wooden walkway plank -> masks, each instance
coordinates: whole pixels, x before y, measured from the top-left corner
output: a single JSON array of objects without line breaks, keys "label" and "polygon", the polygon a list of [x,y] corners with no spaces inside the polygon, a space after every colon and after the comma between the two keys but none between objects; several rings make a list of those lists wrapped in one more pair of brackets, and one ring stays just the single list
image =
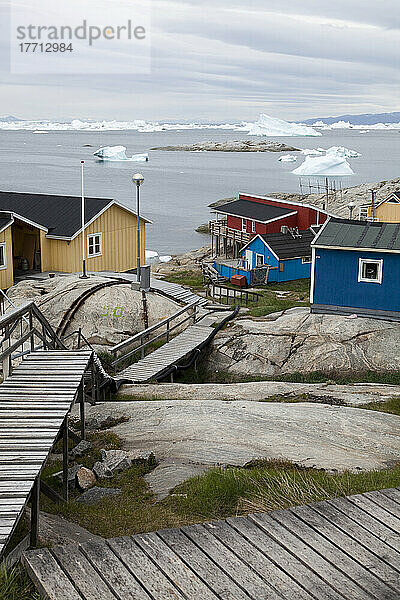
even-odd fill
[{"label": "wooden walkway plank", "polygon": [[400,554],[389,545],[385,541],[368,530],[358,523],[354,521],[348,516],[340,511],[334,506],[325,501],[323,502],[310,505],[310,508],[324,517],[337,527],[360,542],[364,547],[371,550],[375,554],[392,567],[400,571]]},{"label": "wooden walkway plank", "polygon": [[194,573],[155,533],[137,534],[133,538],[144,552],[151,558],[158,567],[178,588],[186,598],[204,600],[220,600],[216,594],[201,580]]},{"label": "wooden walkway plank", "polygon": [[[291,509],[290,511],[275,511],[271,517],[294,534],[302,539],[312,548],[327,560],[337,569],[351,579],[354,583],[365,591],[367,595],[371,594],[379,598],[383,596],[389,600],[391,591],[390,588],[377,578],[369,569],[362,566],[358,561],[358,553],[356,553],[357,559],[353,558],[344,552],[344,549],[336,545],[317,531],[307,523],[298,518]],[[331,537],[335,537],[335,528],[331,529]],[[394,600],[397,595],[392,591],[392,596]]]},{"label": "wooden walkway plank", "polygon": [[318,600],[343,600],[343,596],[324,579],[320,578],[317,573],[309,569],[306,563],[295,553],[295,549],[287,548],[272,537],[249,518],[237,517],[227,519],[227,523],[245,538],[256,548],[269,557],[279,569],[286,573]]},{"label": "wooden walkway plank", "polygon": [[[325,519],[325,517],[313,511],[311,507],[305,506],[291,508],[291,512],[304,522],[326,538],[327,540],[349,556],[351,560],[354,560],[376,577],[380,579],[383,584],[389,585],[400,592],[400,574],[398,570],[394,570],[385,562],[362,545],[359,540],[344,532],[334,524]],[[368,589],[374,592],[374,581]],[[361,577],[368,585],[368,577]],[[383,593],[379,585],[379,594]],[[339,554],[334,549],[335,555]]]},{"label": "wooden walkway plank", "polygon": [[107,573],[107,584],[112,588],[113,592],[119,598],[126,600],[153,600],[138,581],[119,559],[107,544],[91,541],[84,543],[80,548],[81,552],[95,569],[99,572]]},{"label": "wooden walkway plank", "polygon": [[[63,570],[67,573],[74,584],[74,586],[85,600],[120,600],[118,596],[112,592],[107,583],[99,574],[79,550],[79,547],[70,545],[66,546],[60,546],[53,549],[52,553]],[[55,600],[63,600],[62,596]]]},{"label": "wooden walkway plank", "polygon": [[[32,353],[31,357],[40,354],[40,359],[32,361],[27,357],[14,369],[12,373],[0,387],[0,535],[1,539],[0,550],[1,554],[21,515],[35,481],[41,471],[62,426],[76,398],[78,389],[92,357],[92,352],[77,353],[66,351],[58,351]],[[46,373],[49,356],[57,363],[58,371]],[[73,365],[73,369],[64,369],[64,365]],[[76,364],[78,355],[80,364]]]},{"label": "wooden walkway plank", "polygon": [[323,580],[333,587],[340,594],[348,600],[370,600],[371,596],[355,582],[344,573],[333,565],[319,551],[324,552],[322,548],[315,549],[307,543],[303,532],[300,537],[297,536],[276,520],[271,516],[273,513],[267,514],[259,514],[249,515],[249,518],[278,542],[301,559],[306,565],[308,569],[313,571]]},{"label": "wooden walkway plank", "polygon": [[375,518],[398,534],[400,531],[400,520],[395,516],[368,498],[361,495],[348,496],[348,500]]},{"label": "wooden walkway plank", "polygon": [[203,525],[214,536],[235,554],[264,580],[282,595],[289,595],[297,600],[311,600],[314,598],[293,579],[278,567],[269,557],[254,546],[234,529],[226,521],[218,521],[211,523],[207,523]]},{"label": "wooden walkway plank", "polygon": [[[242,567],[246,569],[245,565],[241,565],[240,561],[236,561],[234,579],[229,572],[232,560],[221,558],[225,569],[221,569],[220,564],[215,564],[214,556],[202,547],[198,547],[195,543],[180,530],[176,529],[158,531],[158,536],[194,571],[197,577],[207,582],[208,587],[222,600],[249,600],[249,598],[262,598],[265,593],[265,587],[260,579],[260,584],[257,588],[257,596],[252,595],[252,590],[255,584],[251,577],[247,577],[248,588],[247,593],[241,588],[243,576],[241,572]],[[219,542],[214,538],[212,540],[217,547]],[[271,593],[271,600],[275,600],[276,597]],[[236,558],[232,554],[234,563]],[[218,546],[216,551],[218,554]]]},{"label": "wooden walkway plank", "polygon": [[71,581],[47,548],[44,548],[39,551],[26,552],[22,558],[22,563],[41,594],[50,600],[85,600],[84,596],[78,593]]},{"label": "wooden walkway plank", "polygon": [[[370,500],[382,508],[386,510],[399,519],[400,519],[400,504],[393,499],[380,492],[370,492],[364,494],[364,497]],[[399,531],[400,533],[400,526]]]},{"label": "wooden walkway plank", "polygon": [[108,540],[109,546],[118,557],[140,582],[154,600],[184,600],[185,598],[173,584],[147,555],[141,550],[132,537],[122,537]]}]

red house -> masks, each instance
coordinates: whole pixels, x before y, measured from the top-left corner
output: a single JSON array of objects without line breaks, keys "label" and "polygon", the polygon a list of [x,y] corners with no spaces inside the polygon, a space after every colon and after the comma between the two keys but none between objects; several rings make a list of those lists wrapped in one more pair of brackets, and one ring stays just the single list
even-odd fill
[{"label": "red house", "polygon": [[[301,231],[308,230],[310,226],[323,224],[331,213],[306,203],[286,200],[280,200],[268,197],[240,193],[238,199],[212,209],[217,215],[217,220],[210,223],[212,247],[216,255],[223,252],[226,256],[230,247],[233,257],[238,256],[241,248],[251,240],[256,234],[280,233],[283,226]],[[223,215],[221,220],[218,215]]]}]

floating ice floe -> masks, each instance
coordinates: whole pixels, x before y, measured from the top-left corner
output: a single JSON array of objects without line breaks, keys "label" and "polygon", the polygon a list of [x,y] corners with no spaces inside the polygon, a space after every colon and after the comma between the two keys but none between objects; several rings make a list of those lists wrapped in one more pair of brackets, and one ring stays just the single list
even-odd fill
[{"label": "floating ice floe", "polygon": [[322,121],[317,121],[311,126],[324,130],[349,129],[362,130],[360,131],[382,130],[387,131],[400,129],[400,122],[394,123],[380,123],[365,125],[355,125],[347,121],[338,121],[331,124],[326,124]]},{"label": "floating ice floe", "polygon": [[172,260],[172,256],[168,255],[164,255],[166,256],[160,256],[159,258],[160,262],[165,263],[167,263],[171,261]]},{"label": "floating ice floe", "polygon": [[319,148],[315,149],[303,149],[300,153],[306,156],[321,156],[325,154],[326,150],[322,148]]},{"label": "floating ice floe", "polygon": [[102,147],[93,154],[101,160],[106,161],[123,161],[142,162],[146,162],[149,160],[149,156],[147,153],[134,155],[131,157],[127,157],[126,152],[126,147],[122,146],[105,146],[107,147]]},{"label": "floating ice floe", "polygon": [[159,256],[157,252],[156,251],[146,250],[145,253],[145,259],[147,264],[153,264],[159,260]]},{"label": "floating ice floe", "polygon": [[296,169],[292,173],[300,176],[319,177],[340,177],[352,175],[355,173],[346,159],[335,154],[326,154],[328,155],[317,157],[306,157],[305,161]]},{"label": "floating ice floe", "polygon": [[297,161],[297,157],[289,154],[290,155],[285,155],[280,157],[278,160],[278,161],[283,162],[295,162]]},{"label": "floating ice floe", "polygon": [[50,132],[46,131],[40,130],[36,130],[32,132],[35,134],[47,134]]},{"label": "floating ice floe", "polygon": [[321,136],[322,134],[311,127],[295,123],[291,123],[283,120],[271,117],[265,114],[261,114],[257,122],[253,123],[245,123],[243,124],[249,135],[266,136],[280,136],[284,137],[289,136]]}]

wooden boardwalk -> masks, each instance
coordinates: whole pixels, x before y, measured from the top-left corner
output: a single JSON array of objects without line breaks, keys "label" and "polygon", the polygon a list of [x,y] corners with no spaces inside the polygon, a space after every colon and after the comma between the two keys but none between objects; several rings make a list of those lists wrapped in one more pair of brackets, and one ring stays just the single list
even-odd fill
[{"label": "wooden boardwalk", "polygon": [[123,379],[128,379],[135,383],[142,383],[159,378],[174,365],[182,361],[208,340],[215,331],[214,328],[207,325],[196,324],[189,327],[170,341],[142,359],[118,373],[118,378]]},{"label": "wooden boardwalk", "polygon": [[[192,304],[195,302],[201,306],[207,305],[208,301],[207,299],[196,294],[178,284],[171,283],[167,281],[153,277],[151,277],[150,290],[168,297],[173,300],[186,304]],[[137,282],[136,275],[128,273],[96,272],[95,275],[113,279],[117,279],[124,280],[128,282]]]},{"label": "wooden boardwalk", "polygon": [[23,563],[39,591],[51,600],[323,600],[399,600],[400,593],[400,489],[389,489],[297,507],[291,509],[228,519],[216,522],[148,533],[73,546],[38,550],[25,553]]},{"label": "wooden boardwalk", "polygon": [[25,357],[21,364],[13,369],[12,373],[0,386],[0,556],[22,514],[36,480],[42,469],[63,425],[67,415],[76,399],[82,379],[92,357],[92,351],[79,352],[50,350],[33,352]]}]

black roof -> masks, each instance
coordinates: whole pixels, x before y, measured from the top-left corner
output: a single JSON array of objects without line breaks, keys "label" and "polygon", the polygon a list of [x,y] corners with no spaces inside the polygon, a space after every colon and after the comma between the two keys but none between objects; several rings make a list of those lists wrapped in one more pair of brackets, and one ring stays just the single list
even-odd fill
[{"label": "black roof", "polygon": [[[9,211],[17,214],[24,218],[48,229],[48,233],[52,235],[66,237],[72,237],[81,227],[81,198],[72,196],[63,196],[39,194],[12,192],[0,192],[0,211]],[[87,224],[90,221],[113,200],[101,198],[85,198],[85,220]]]},{"label": "black roof", "polygon": [[316,240],[316,246],[328,246],[343,248],[358,248],[376,250],[389,250],[400,251],[400,223],[388,223],[380,222],[370,223],[363,221],[345,219],[331,218]]},{"label": "black roof", "polygon": [[280,207],[247,200],[241,199],[216,207],[213,212],[223,213],[255,220],[264,223],[273,219],[285,216],[297,211]]},{"label": "black roof", "polygon": [[300,237],[295,237],[290,233],[276,233],[259,235],[268,245],[271,249],[278,257],[280,259],[286,259],[300,257],[306,257],[311,256],[311,243],[315,237],[315,234],[310,230],[300,231]]},{"label": "black roof", "polygon": [[7,227],[12,221],[12,216],[10,213],[4,212],[0,212],[0,231]]}]

